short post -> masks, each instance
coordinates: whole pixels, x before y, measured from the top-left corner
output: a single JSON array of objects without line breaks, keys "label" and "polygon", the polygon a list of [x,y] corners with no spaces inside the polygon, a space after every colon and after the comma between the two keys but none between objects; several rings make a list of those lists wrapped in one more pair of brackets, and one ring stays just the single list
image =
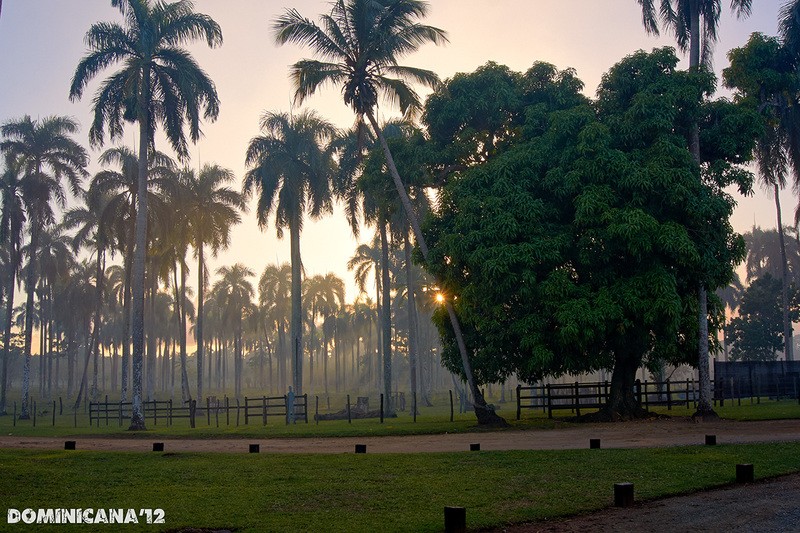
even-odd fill
[{"label": "short post", "polygon": [[164,443],[162,442],[154,442],[152,446],[152,451],[155,452],[164,452]]},{"label": "short post", "polygon": [[617,507],[628,507],[633,505],[634,501],[634,484],[629,482],[614,483],[614,505]]},{"label": "short post", "polygon": [[752,483],[754,480],[754,468],[753,464],[736,464],[736,483]]},{"label": "short post", "polygon": [[462,507],[444,507],[444,527],[445,533],[466,533],[466,508]]},{"label": "short post", "polygon": [[591,438],[590,441],[590,449],[600,449],[601,447],[601,439],[597,438]]},{"label": "short post", "polygon": [[356,444],[355,447],[355,453],[358,454],[366,454],[367,452],[367,445],[365,444]]},{"label": "short post", "polygon": [[480,451],[481,447],[480,448],[480,443],[471,443],[470,446],[470,451]]},{"label": "short post", "polygon": [[450,422],[454,422],[454,412],[453,395],[453,391],[449,389],[450,407]]},{"label": "short post", "polygon": [[708,445],[715,445],[717,444],[716,439],[716,435],[705,435],[705,444]]},{"label": "short post", "polygon": [[64,449],[67,450],[76,450],[76,441],[65,441],[64,445]]},{"label": "short post", "polygon": [[350,396],[348,393],[346,397],[347,401],[346,407],[347,411],[348,423],[352,423],[351,413]]},{"label": "short post", "polygon": [[258,444],[250,444],[249,447],[249,453],[260,453],[260,445]]},{"label": "short post", "polygon": [[384,395],[380,393],[380,423],[383,424],[384,422]]}]

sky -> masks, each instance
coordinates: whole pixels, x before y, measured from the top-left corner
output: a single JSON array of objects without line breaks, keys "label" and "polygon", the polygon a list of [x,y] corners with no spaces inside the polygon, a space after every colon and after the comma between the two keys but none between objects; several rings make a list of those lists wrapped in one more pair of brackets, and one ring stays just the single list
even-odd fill
[{"label": "sky", "polygon": [[[426,22],[447,31],[449,43],[443,46],[426,45],[420,51],[402,59],[401,63],[435,71],[444,80],[459,72],[470,72],[491,60],[522,72],[536,61],[547,61],[561,68],[573,67],[585,85],[585,94],[593,96],[604,72],[629,53],[675,44],[668,34],[657,37],[646,34],[641,23],[641,10],[636,0],[432,0]],[[289,7],[312,19],[331,10],[327,0],[194,0],[196,11],[211,16],[223,28],[224,44],[213,50],[201,43],[187,47],[216,84],[222,106],[217,122],[203,124],[203,138],[191,150],[191,167],[213,162],[234,171],[239,188],[245,171],[244,156],[248,142],[259,133],[260,118],[265,111],[290,111],[293,91],[288,77],[289,65],[300,59],[312,57],[309,50],[296,45],[276,46],[271,28],[274,20]],[[76,139],[88,148],[93,161],[88,170],[92,175],[100,170],[96,157],[112,144],[108,140],[104,147],[89,147],[88,139],[93,95],[102,80],[115,71],[113,67],[95,79],[78,102],[69,102],[68,91],[75,67],[86,52],[83,37],[92,23],[102,21],[122,22],[119,13],[108,0],[4,0],[0,20],[0,124],[27,115],[42,118],[53,115],[69,115],[78,120],[82,128]],[[301,251],[307,276],[334,272],[346,282],[348,302],[354,300],[358,293],[346,263],[358,246],[340,209],[318,222],[306,221],[301,238]],[[273,224],[261,231],[252,208],[233,231],[230,248],[208,262],[213,273],[220,266],[241,262],[255,272],[254,283],[267,264],[289,262],[288,232],[279,241]],[[751,32],[777,34],[777,15],[783,0],[754,0],[751,17],[739,21],[730,11],[728,0],[722,0],[723,8],[713,66],[718,75],[728,65],[726,54],[731,49],[745,44]],[[734,194],[739,204],[731,220],[737,232],[746,232],[755,224],[765,228],[776,227],[773,197],[758,187],[754,196],[747,198]],[[303,107],[313,109],[340,128],[350,127],[355,117],[342,102],[340,91],[331,87],[308,99]],[[798,201],[790,189],[781,197],[785,220],[790,220]],[[138,130],[131,124],[119,144],[134,145]],[[379,119],[393,118],[400,114],[396,109],[381,107]],[[362,231],[362,241],[371,238],[371,230]],[[169,148],[163,141],[158,147],[169,154]],[[689,61],[682,55],[682,69]]]}]

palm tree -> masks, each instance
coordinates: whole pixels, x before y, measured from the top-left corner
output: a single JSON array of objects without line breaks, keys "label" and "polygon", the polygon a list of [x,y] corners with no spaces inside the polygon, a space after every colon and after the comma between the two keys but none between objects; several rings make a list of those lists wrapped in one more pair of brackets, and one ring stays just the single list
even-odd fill
[{"label": "palm tree", "polygon": [[3,279],[6,299],[3,338],[3,354],[0,366],[0,415],[6,415],[7,381],[9,352],[11,337],[13,303],[17,277],[20,271],[21,259],[22,233],[25,220],[24,202],[19,164],[9,156],[6,160],[6,167],[0,178],[0,190],[2,194],[2,200],[0,218],[0,242],[4,243],[8,255],[6,267],[6,279]]},{"label": "palm tree", "polygon": [[186,194],[183,206],[189,214],[187,221],[189,228],[190,239],[198,261],[198,298],[196,336],[197,348],[197,398],[202,401],[203,386],[204,314],[205,285],[208,276],[205,264],[204,246],[209,245],[214,257],[219,250],[227,248],[230,242],[230,228],[242,221],[239,212],[245,210],[246,206],[242,194],[224,185],[234,180],[234,172],[216,165],[204,165],[198,175],[193,172],[184,173]]},{"label": "palm tree", "polygon": [[[303,17],[295,10],[287,10],[274,24],[277,44],[295,43],[308,45],[326,61],[304,59],[293,64],[291,74],[296,89],[294,98],[300,103],[326,84],[343,85],[344,102],[352,108],[359,124],[366,117],[383,150],[387,165],[423,257],[427,260],[428,248],[388,145],[375,116],[379,96],[383,95],[390,102],[397,103],[403,115],[410,116],[420,109],[420,98],[406,81],[412,81],[432,88],[440,81],[433,71],[398,65],[398,57],[414,51],[427,42],[438,44],[448,41],[443,30],[417,22],[427,14],[428,4],[420,0],[338,0],[333,2],[330,14],[321,16],[322,27]],[[452,303],[448,301],[446,307],[451,320],[461,356],[464,373],[475,398],[475,411],[480,423],[505,423],[486,403],[474,379],[460,327]]]},{"label": "palm tree", "polygon": [[[42,229],[55,222],[51,203],[54,199],[63,206],[67,197],[61,185],[62,178],[66,178],[70,183],[73,193],[77,193],[88,162],[87,152],[69,136],[78,130],[77,122],[67,117],[50,117],[40,120],[34,120],[28,115],[21,119],[5,123],[0,130],[5,140],[0,143],[0,150],[17,161],[23,174],[23,200],[26,209],[31,238],[29,246],[29,266],[26,276],[26,314],[33,309],[34,292],[37,284],[36,252],[38,248]],[[28,408],[31,346],[33,321],[26,318],[25,331],[25,360],[23,370],[23,395],[20,418],[29,418]]]},{"label": "palm tree", "polygon": [[291,311],[291,283],[292,277],[291,266],[288,262],[280,265],[267,265],[259,280],[259,304],[264,311],[267,321],[274,325],[277,335],[278,379],[281,391],[287,391],[287,379],[286,364],[287,360],[286,339],[286,327],[289,322]]},{"label": "palm tree", "polygon": [[723,333],[723,351],[726,361],[729,360],[729,355],[727,337],[728,308],[732,312],[736,310],[739,305],[739,302],[744,289],[740,278],[738,274],[734,273],[733,279],[727,287],[723,288],[717,289],[716,294],[722,303],[723,325],[722,329]]},{"label": "palm tree", "polygon": [[344,282],[333,273],[329,273],[324,276],[318,275],[306,279],[304,296],[310,309],[309,318],[309,323],[311,327],[311,337],[314,338],[316,317],[322,318],[323,324],[323,346],[322,356],[325,392],[328,395],[328,361],[329,357],[328,346],[332,336],[332,320],[338,311],[344,304],[345,295]]},{"label": "palm tree", "polygon": [[[130,330],[133,254],[136,235],[136,218],[139,193],[139,160],[137,154],[125,146],[108,149],[101,154],[98,162],[104,167],[110,167],[100,171],[93,177],[88,193],[89,203],[99,203],[103,197],[108,197],[99,224],[107,229],[112,235],[117,248],[121,250],[124,257],[124,283],[119,287],[124,289],[120,296],[123,311],[122,322],[125,334],[122,341],[121,400],[127,401],[130,346]],[[171,211],[166,201],[167,194],[174,192],[176,185],[175,163],[166,155],[157,151],[150,151],[148,158],[146,197],[149,206],[148,215],[148,224],[152,224],[157,217],[164,217]]]},{"label": "palm tree", "polygon": [[[689,51],[689,70],[699,69],[701,65],[701,32],[702,34],[702,63],[706,65],[710,64],[714,44],[717,39],[717,29],[721,13],[720,0],[660,0],[659,13],[656,12],[655,0],[637,0],[642,9],[644,28],[649,33],[659,35],[658,19],[661,18],[663,25],[674,33],[679,48],[684,52]],[[711,402],[711,386],[709,370],[709,345],[707,288],[702,280],[698,287],[699,315],[698,369],[700,385],[700,393],[695,416],[712,419],[717,418]],[[690,150],[697,164],[701,165],[699,133],[699,125],[696,121],[691,128],[689,143]],[[731,0],[731,7],[739,17],[749,16],[753,0]]]},{"label": "palm tree", "polygon": [[233,329],[234,336],[235,364],[235,396],[240,397],[242,389],[243,335],[245,317],[255,309],[252,303],[254,292],[252,284],[247,278],[254,276],[254,272],[242,264],[238,263],[230,267],[221,267],[216,271],[221,278],[215,283],[213,291],[219,304],[223,307]]},{"label": "palm tree", "polygon": [[247,151],[246,164],[249,169],[244,178],[244,192],[248,195],[258,190],[257,218],[260,227],[266,227],[270,213],[275,212],[275,222],[278,238],[282,238],[284,228],[289,227],[291,255],[292,275],[290,336],[295,394],[302,395],[302,335],[301,262],[299,240],[305,214],[316,219],[332,211],[331,178],[333,173],[334,163],[329,142],[336,134],[334,126],[313,112],[306,111],[292,116],[285,113],[265,113],[261,122],[261,128],[264,134],[251,140]]},{"label": "palm tree", "polygon": [[70,100],[80,99],[90,79],[113,64],[122,63],[123,67],[103,83],[94,100],[94,118],[90,133],[92,143],[102,145],[107,126],[112,139],[122,136],[122,120],[136,122],[139,127],[139,163],[136,234],[132,272],[133,402],[130,430],[146,429],[142,408],[142,374],[144,347],[144,281],[147,234],[147,200],[146,191],[148,154],[154,142],[154,131],[160,123],[172,147],[182,159],[188,158],[188,145],[183,126],[188,123],[190,139],[195,143],[200,137],[200,109],[207,120],[215,120],[219,112],[219,101],[214,83],[180,44],[203,38],[211,48],[222,44],[222,34],[219,25],[206,15],[195,13],[191,0],[181,0],[171,3],[142,0],[112,0],[112,5],[118,8],[124,19],[124,26],[114,23],[96,23],[91,26],[85,38],[89,51],[77,66],[70,89]]},{"label": "palm tree", "polygon": [[[102,219],[110,198],[105,195],[92,195],[84,194],[85,207],[76,207],[65,213],[62,225],[65,229],[78,229],[72,240],[73,251],[77,254],[81,246],[90,245],[95,249],[95,301],[91,339],[87,347],[86,361],[78,394],[76,400],[75,409],[79,407],[82,393],[86,384],[88,365],[93,356],[96,358],[99,351],[100,330],[104,287],[105,253],[111,242],[112,238],[111,227],[102,224]],[[96,394],[96,387],[91,392]]]}]

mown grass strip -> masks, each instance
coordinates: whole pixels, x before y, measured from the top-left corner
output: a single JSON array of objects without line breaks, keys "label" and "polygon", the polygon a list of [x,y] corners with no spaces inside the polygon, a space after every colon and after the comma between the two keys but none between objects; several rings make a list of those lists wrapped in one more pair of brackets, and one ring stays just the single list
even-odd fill
[{"label": "mown grass strip", "polygon": [[[439,531],[443,526],[443,507],[449,505],[467,507],[468,527],[489,527],[574,514],[610,506],[613,482],[628,481],[635,483],[637,500],[656,498],[731,483],[735,477],[735,463],[754,463],[757,478],[800,471],[800,443],[701,446],[654,449],[483,452],[477,453],[296,455],[244,454],[174,454],[0,450],[0,500],[5,508],[163,508],[166,514],[166,526],[135,528],[154,531],[186,527],[231,527],[241,531],[364,531]],[[108,531],[108,526],[51,526],[60,531]]]}]

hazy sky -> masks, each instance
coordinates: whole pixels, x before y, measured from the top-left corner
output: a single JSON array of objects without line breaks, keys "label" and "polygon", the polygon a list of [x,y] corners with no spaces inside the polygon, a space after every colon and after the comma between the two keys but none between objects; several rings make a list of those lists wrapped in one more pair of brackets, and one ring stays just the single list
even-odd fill
[{"label": "hazy sky", "polygon": [[[636,0],[431,0],[428,23],[448,31],[449,44],[441,47],[428,46],[402,63],[436,71],[444,80],[458,72],[468,72],[491,60],[522,72],[538,60],[576,69],[588,95],[593,95],[603,73],[621,58],[637,50],[674,44],[669,35],[658,38],[646,34],[641,25],[641,12]],[[259,118],[264,111],[286,111],[290,108],[291,93],[287,66],[310,55],[309,50],[295,46],[275,46],[271,29],[272,21],[289,6],[311,19],[330,9],[325,0],[195,0],[196,11],[210,15],[223,28],[224,44],[214,51],[198,44],[190,47],[196,58],[217,85],[222,107],[218,122],[203,125],[204,137],[192,151],[192,166],[213,162],[232,169],[239,178],[244,174],[244,154],[249,140],[258,133]],[[85,52],[83,37],[90,24],[97,21],[121,21],[118,11],[110,7],[110,0],[4,0],[0,26],[0,123],[28,114],[39,118],[57,114],[74,116],[83,126],[78,139],[88,147],[91,101],[97,86],[113,69],[96,78],[80,102],[68,101],[69,82],[77,64]],[[355,298],[356,290],[345,264],[357,245],[340,211],[318,223],[307,222],[301,238],[301,251],[308,276],[333,271],[347,282],[348,302]],[[258,229],[252,209],[234,231],[231,248],[209,263],[211,268],[242,261],[259,275],[266,264],[289,261],[288,232],[282,241],[276,239],[274,225],[263,232]],[[727,65],[726,51],[744,44],[752,31],[776,34],[778,9],[784,0],[754,0],[752,16],[738,21],[728,10],[729,1],[722,0],[724,11],[713,65],[718,73]],[[754,198],[738,198],[739,205],[732,221],[739,232],[746,231],[755,223],[763,227],[775,227],[774,202],[759,188]],[[306,105],[341,127],[351,126],[354,118],[336,89],[329,89],[309,99]],[[783,194],[784,220],[790,220],[797,202],[789,190]],[[122,144],[133,145],[137,128],[129,125]],[[398,114],[394,109],[385,108],[380,111],[381,119]],[[102,149],[92,148],[90,154],[95,161]],[[100,170],[94,161],[90,173]],[[158,148],[170,152],[164,142]],[[362,239],[372,235],[368,229]]]}]

